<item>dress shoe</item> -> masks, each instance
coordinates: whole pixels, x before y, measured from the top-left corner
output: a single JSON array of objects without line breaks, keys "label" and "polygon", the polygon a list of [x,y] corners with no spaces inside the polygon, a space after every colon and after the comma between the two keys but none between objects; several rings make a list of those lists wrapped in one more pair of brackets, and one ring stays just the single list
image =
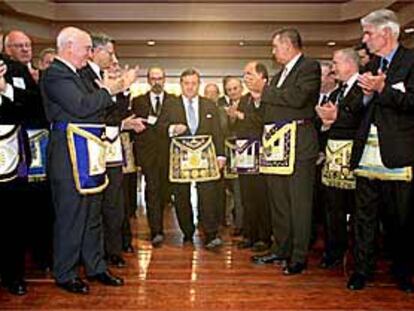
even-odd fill
[{"label": "dress shoe", "polygon": [[414,286],[411,277],[400,277],[397,282],[398,286],[399,289],[404,292],[409,293],[413,293],[414,291]]},{"label": "dress shoe", "polygon": [[353,273],[349,279],[347,284],[347,288],[351,290],[363,290],[366,284],[366,276],[360,273],[356,272],[354,273]]},{"label": "dress shoe", "polygon": [[192,236],[184,236],[182,242],[184,247],[184,245],[192,245],[194,243],[193,238]]},{"label": "dress shoe", "polygon": [[273,253],[267,253],[263,255],[256,255],[251,257],[252,262],[259,265],[275,263],[281,263],[287,260],[287,258],[285,257],[280,256]]},{"label": "dress shoe", "polygon": [[232,233],[231,236],[236,237],[241,236],[242,234],[242,229],[238,228],[235,228]]},{"label": "dress shoe", "polygon": [[26,282],[23,280],[18,280],[8,283],[4,283],[2,284],[11,294],[19,296],[25,295],[27,293],[27,289]]},{"label": "dress shoe", "polygon": [[206,241],[205,248],[208,250],[214,250],[222,246],[223,244],[223,242],[221,238],[217,237],[214,238],[207,241],[209,242]]},{"label": "dress shoe", "polygon": [[283,273],[285,275],[292,275],[299,274],[303,273],[304,270],[306,270],[307,266],[306,262],[294,262],[290,263],[284,268]]},{"label": "dress shoe", "polygon": [[253,246],[253,242],[252,241],[248,239],[245,239],[237,243],[237,248],[240,249],[244,249],[251,248]]},{"label": "dress shoe", "polygon": [[323,257],[319,265],[320,268],[325,269],[332,269],[336,267],[341,265],[343,263],[343,259],[341,258],[335,258],[337,259],[330,257]]},{"label": "dress shoe", "polygon": [[134,253],[135,251],[132,245],[130,244],[125,245],[123,247],[123,251],[126,253]]},{"label": "dress shoe", "polygon": [[80,294],[88,294],[89,292],[89,286],[79,278],[75,278],[75,279],[67,281],[68,282],[57,283],[57,286],[71,293]]},{"label": "dress shoe", "polygon": [[157,234],[152,238],[151,243],[154,248],[158,248],[161,247],[164,241],[164,236],[161,234]]},{"label": "dress shoe", "polygon": [[254,252],[263,252],[269,249],[269,244],[265,242],[261,241],[259,241],[254,243],[251,249]]},{"label": "dress shoe", "polygon": [[110,286],[120,286],[124,285],[124,282],[122,278],[112,275],[109,271],[105,271],[107,272],[100,273],[93,276],[89,276],[88,279],[92,281],[97,281],[101,283],[102,284]]},{"label": "dress shoe", "polygon": [[124,259],[121,256],[117,255],[111,255],[107,261],[109,265],[119,268],[123,268],[126,267],[126,263]]}]

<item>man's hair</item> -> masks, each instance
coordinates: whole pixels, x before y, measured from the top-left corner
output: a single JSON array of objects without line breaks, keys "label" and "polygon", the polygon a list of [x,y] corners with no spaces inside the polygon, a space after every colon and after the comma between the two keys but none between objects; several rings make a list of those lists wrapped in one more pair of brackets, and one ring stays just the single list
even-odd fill
[{"label": "man's hair", "polygon": [[361,25],[363,26],[368,25],[372,25],[380,29],[389,28],[394,37],[398,38],[400,31],[400,25],[398,19],[396,15],[393,11],[386,9],[381,9],[372,12],[367,15],[361,19]]},{"label": "man's hair", "polygon": [[207,83],[204,88],[204,91],[209,87],[211,86],[215,88],[218,94],[220,93],[220,90],[217,84],[215,83],[210,82],[212,83]]},{"label": "man's hair", "polygon": [[195,75],[199,78],[197,79],[200,80],[200,75],[199,71],[194,68],[188,68],[186,69],[181,73],[180,78],[180,82],[182,82],[184,77],[189,76]]},{"label": "man's hair", "polygon": [[302,49],[302,39],[298,30],[294,28],[283,28],[278,30],[273,34],[272,39],[273,39],[277,36],[282,39],[288,39],[291,43],[296,49]]},{"label": "man's hair", "polygon": [[107,45],[109,43],[115,43],[114,39],[104,33],[92,33],[91,36],[92,42],[92,46],[94,49],[98,47],[103,47]]},{"label": "man's hair", "polygon": [[44,55],[50,54],[54,54],[54,56],[57,52],[55,48],[48,47],[50,48],[46,48],[42,50],[41,51],[39,54],[39,59],[42,60],[46,56]]},{"label": "man's hair", "polygon": [[62,29],[59,33],[57,37],[56,42],[58,52],[63,50],[67,45],[69,42],[73,42],[75,39],[81,35],[89,35],[87,32],[81,29],[71,26]]},{"label": "man's hair", "polygon": [[150,76],[150,72],[155,69],[158,69],[162,71],[163,75],[164,78],[166,76],[165,69],[160,66],[157,66],[153,65],[155,66],[150,66],[147,71],[147,78],[151,77]]},{"label": "man's hair", "polygon": [[238,81],[241,86],[242,86],[242,82],[240,78],[236,76],[226,75],[228,76],[223,77],[222,83],[223,85],[223,89],[226,95],[227,95],[226,92],[226,86],[231,80],[235,80]]},{"label": "man's hair", "polygon": [[256,72],[262,76],[262,78],[267,80],[268,82],[269,80],[269,76],[267,68],[263,63],[257,62],[255,68]]},{"label": "man's hair", "polygon": [[345,58],[351,61],[357,67],[359,66],[360,58],[357,52],[352,48],[343,48],[345,49],[340,49],[335,51],[334,54],[339,53],[340,53],[345,56]]}]

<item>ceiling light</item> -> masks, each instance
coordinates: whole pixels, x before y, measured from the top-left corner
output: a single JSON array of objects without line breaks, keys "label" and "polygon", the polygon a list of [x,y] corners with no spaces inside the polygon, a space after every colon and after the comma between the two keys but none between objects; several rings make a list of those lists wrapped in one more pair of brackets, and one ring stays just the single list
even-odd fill
[{"label": "ceiling light", "polygon": [[240,41],[239,44],[239,46],[244,46],[245,45],[245,41]]},{"label": "ceiling light", "polygon": [[336,45],[336,42],[334,41],[329,41],[328,43],[327,41],[327,46],[328,46],[332,47]]},{"label": "ceiling light", "polygon": [[410,28],[407,28],[403,31],[407,34],[409,34],[414,33],[414,27],[408,27]]},{"label": "ceiling light", "polygon": [[153,40],[148,40],[147,43],[148,46],[153,46],[157,43]]}]

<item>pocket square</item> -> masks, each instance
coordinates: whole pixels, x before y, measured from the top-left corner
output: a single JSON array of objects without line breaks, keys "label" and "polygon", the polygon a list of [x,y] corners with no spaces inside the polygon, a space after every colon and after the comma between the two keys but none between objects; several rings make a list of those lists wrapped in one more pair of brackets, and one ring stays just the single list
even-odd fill
[{"label": "pocket square", "polygon": [[398,82],[400,83],[396,83],[391,86],[394,89],[399,91],[403,93],[406,93],[406,89],[404,83],[402,82]]}]

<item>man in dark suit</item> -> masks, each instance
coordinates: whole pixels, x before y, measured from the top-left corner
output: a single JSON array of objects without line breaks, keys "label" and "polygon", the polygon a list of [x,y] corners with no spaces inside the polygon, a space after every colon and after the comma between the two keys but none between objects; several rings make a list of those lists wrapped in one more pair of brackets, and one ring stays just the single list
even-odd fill
[{"label": "man in dark suit", "polygon": [[[262,256],[253,256],[253,261],[258,264],[271,263],[282,260],[288,260],[289,263],[284,270],[285,275],[301,273],[306,267],[306,263],[311,225],[312,202],[315,171],[315,163],[318,151],[318,144],[316,132],[313,124],[314,108],[318,101],[321,71],[319,63],[302,55],[302,43],[300,35],[296,29],[283,29],[276,32],[273,37],[273,53],[277,62],[283,65],[281,72],[274,77],[269,85],[265,86],[257,79],[253,77],[246,79],[246,83],[253,96],[260,97],[265,110],[264,117],[265,126],[290,126],[296,126],[296,134],[292,129],[290,135],[296,138],[296,143],[289,146],[283,145],[283,154],[279,154],[281,149],[275,149],[275,159],[283,157],[283,162],[288,161],[291,174],[278,174],[278,161],[272,169],[275,173],[267,175],[267,184],[269,192],[269,202],[271,213],[274,242],[271,252]],[[294,162],[285,156],[285,151],[294,149]]]},{"label": "man in dark suit", "polygon": [[[224,154],[224,145],[222,136],[220,130],[217,107],[214,103],[198,95],[200,83],[200,73],[194,69],[187,69],[181,73],[180,80],[182,95],[173,104],[168,106],[167,116],[168,132],[171,137],[181,135],[189,136],[192,135],[211,135],[218,157],[218,165],[220,169],[224,166],[225,161]],[[222,245],[222,240],[218,237],[219,219],[219,213],[215,198],[217,190],[217,181],[208,181],[196,183],[198,198],[198,209],[200,216],[201,225],[205,233],[205,247],[208,249],[214,249]],[[176,206],[176,210],[180,227],[184,235],[183,243],[192,242],[195,229],[192,208],[190,200],[190,191],[191,183],[175,184]]]},{"label": "man in dark suit", "polygon": [[[14,85],[26,93],[25,97],[28,102],[26,106],[25,129],[28,133],[32,146],[36,144],[36,137],[48,135],[49,125],[44,110],[40,90],[38,83],[39,79],[39,70],[32,67],[32,43],[30,38],[23,32],[19,30],[12,30],[5,37],[5,51],[9,57],[22,65],[25,69],[20,72],[20,76],[13,76]],[[33,234],[28,237],[28,243],[32,251],[32,257],[37,267],[43,270],[50,270],[52,263],[52,241],[53,209],[51,201],[50,185],[44,173],[36,169],[39,165],[39,160],[33,161],[34,167],[29,173],[29,182],[23,191],[23,195],[27,201],[28,206],[34,201],[38,202],[38,208],[29,210],[27,216],[34,221],[27,224],[29,229]],[[40,162],[44,168],[45,164],[43,159],[46,159],[46,147],[36,148],[32,147],[33,158],[37,157],[35,152],[39,152],[39,156]],[[47,138],[45,140],[47,145]]]},{"label": "man in dark suit", "polygon": [[414,52],[403,47],[398,42],[400,27],[396,14],[389,10],[377,10],[361,19],[363,31],[363,41],[375,56],[367,66],[368,71],[359,77],[359,84],[365,93],[364,102],[367,106],[366,113],[356,136],[351,161],[351,168],[355,168],[356,180],[356,208],[354,222],[355,243],[354,252],[356,267],[347,284],[350,290],[359,290],[364,288],[375,267],[374,253],[378,211],[382,201],[385,205],[391,225],[387,233],[393,242],[392,257],[393,261],[392,270],[400,289],[406,292],[413,292],[412,270],[413,204],[412,168],[414,163],[414,113],[412,108],[414,104]]},{"label": "man in dark suit", "polygon": [[132,110],[134,114],[147,120],[147,129],[143,132],[136,136],[135,145],[135,151],[137,163],[142,169],[146,184],[145,187],[145,192],[147,216],[150,229],[150,236],[151,242],[154,247],[160,247],[164,241],[163,218],[165,205],[169,203],[171,195],[168,179],[168,161],[169,139],[164,126],[160,120],[164,119],[167,109],[167,105],[170,105],[174,96],[164,91],[164,86],[166,79],[164,68],[155,66],[149,68],[147,74],[147,81],[151,88],[149,92],[133,99]]},{"label": "man in dark suit", "polygon": [[[270,214],[268,209],[267,190],[265,178],[259,171],[255,171],[251,168],[245,171],[238,170],[239,179],[240,183],[241,203],[243,207],[243,221],[242,230],[243,240],[238,243],[238,248],[250,248],[254,251],[261,252],[269,248],[271,239]],[[233,106],[226,109],[229,116],[233,121],[233,129],[238,140],[247,140],[250,142],[260,142],[263,130],[263,116],[264,108],[260,101],[256,101],[250,94],[246,94],[241,98],[237,107]],[[263,84],[267,84],[269,79],[266,66],[256,61],[252,61],[247,64],[244,69],[244,76],[257,75],[263,80]]]},{"label": "man in dark suit", "polygon": [[[108,148],[106,163],[106,169],[109,180],[109,186],[103,191],[102,210],[104,242],[105,255],[109,264],[119,268],[125,267],[126,263],[122,256],[122,227],[124,219],[124,199],[122,185],[123,174],[122,169],[123,160],[122,147],[120,137],[121,124],[125,118],[124,127],[131,128],[130,123],[135,121],[139,122],[140,120],[127,119],[129,98],[119,94],[111,99],[116,104],[105,109],[104,121],[106,126],[106,133]],[[85,67],[80,71],[80,75],[91,93],[99,90],[99,86],[95,82],[95,80],[102,80],[104,71],[108,71],[108,74],[117,74],[111,71],[112,64],[117,61],[115,53],[114,41],[110,37],[102,33],[91,35],[93,47],[92,55],[91,59]]]},{"label": "man in dark suit", "polygon": [[[223,79],[223,88],[225,96],[220,97],[218,101],[219,114],[221,127],[224,139],[236,137],[234,125],[235,119],[228,116],[225,110],[231,107],[235,109],[240,105],[243,93],[243,87],[241,79],[239,77],[231,76],[225,76]],[[233,236],[239,236],[242,234],[243,218],[243,208],[241,200],[240,183],[238,178],[228,179],[223,178],[225,187],[224,191],[227,189],[229,192],[231,200],[228,200],[226,192],[224,192],[224,200],[223,205],[224,203],[223,215],[225,222],[228,222],[232,217],[235,228],[233,232]],[[233,202],[233,206],[231,206],[231,202]]]},{"label": "man in dark suit", "polygon": [[[363,112],[363,93],[357,82],[359,66],[359,57],[353,48],[334,51],[332,71],[340,85],[330,96],[328,103],[316,105],[316,110],[323,123],[321,131],[327,136],[326,158],[322,171],[323,196],[325,225],[325,251],[320,264],[321,268],[328,269],[342,264],[344,254],[348,247],[347,220],[347,215],[353,212],[355,205],[355,179],[350,169],[350,158],[353,140],[362,118]],[[325,119],[330,110],[337,110],[338,117],[334,120]]]},{"label": "man in dark suit", "polygon": [[[31,158],[29,143],[24,127],[26,120],[29,101],[28,92],[14,85],[13,78],[20,78],[28,72],[25,66],[12,60],[5,55],[0,54],[0,132],[0,152],[2,160],[0,167],[0,195],[5,205],[0,211],[0,247],[2,251],[0,258],[0,269],[1,285],[14,295],[24,295],[28,291],[24,280],[25,268],[25,250],[27,235],[27,224],[23,215],[27,214],[30,207],[26,205],[24,192],[27,188],[27,173]],[[17,139],[17,143],[8,144],[13,136]],[[14,156],[19,156],[16,162]]]},{"label": "man in dark suit", "polygon": [[[41,81],[41,89],[47,116],[52,126],[48,151],[48,171],[52,188],[52,195],[56,216],[54,231],[54,276],[58,286],[69,292],[86,294],[89,290],[88,285],[79,277],[78,266],[81,260],[84,265],[86,274],[90,280],[95,280],[105,285],[118,286],[123,285],[123,280],[111,274],[105,264],[101,226],[102,221],[100,205],[103,196],[99,193],[102,189],[101,183],[95,185],[94,193],[83,194],[74,182],[78,176],[72,172],[76,168],[70,157],[68,148],[67,127],[71,124],[91,124],[95,128],[104,122],[105,109],[113,105],[112,96],[124,91],[136,78],[135,70],[125,72],[122,77],[113,79],[106,77],[101,81],[95,81],[101,89],[91,93],[88,87],[78,74],[78,70],[86,66],[93,46],[89,34],[77,28],[67,27],[60,32],[57,38],[58,55],[52,64],[45,72]],[[94,164],[104,167],[100,157],[99,162]],[[85,156],[78,150],[79,157]]]}]

